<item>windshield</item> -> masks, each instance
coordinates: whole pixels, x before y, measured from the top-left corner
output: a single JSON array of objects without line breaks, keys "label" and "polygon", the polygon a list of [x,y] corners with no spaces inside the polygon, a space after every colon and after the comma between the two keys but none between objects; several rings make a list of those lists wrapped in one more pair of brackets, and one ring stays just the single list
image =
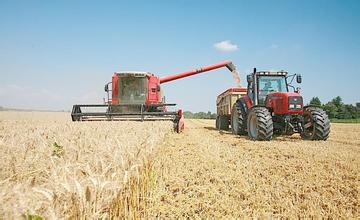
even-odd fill
[{"label": "windshield", "polygon": [[137,104],[138,103],[145,103],[146,99],[146,77],[136,77],[131,75],[121,76],[120,74],[119,79],[119,102],[122,103],[132,104],[133,103]]},{"label": "windshield", "polygon": [[261,76],[258,78],[259,88],[259,103],[260,103],[264,102],[267,95],[272,92],[288,92],[288,91],[286,83],[286,78],[283,76]]}]

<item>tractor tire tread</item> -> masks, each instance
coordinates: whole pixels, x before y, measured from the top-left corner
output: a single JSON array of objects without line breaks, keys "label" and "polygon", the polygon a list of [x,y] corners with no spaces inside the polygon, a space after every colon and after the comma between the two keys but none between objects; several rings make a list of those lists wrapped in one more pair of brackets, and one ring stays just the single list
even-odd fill
[{"label": "tractor tire tread", "polygon": [[313,118],[313,122],[315,127],[312,135],[310,136],[303,136],[304,139],[315,140],[327,140],[329,136],[330,132],[330,121],[327,114],[326,113],[323,109],[316,107],[309,107],[304,110],[310,113],[312,118]]},{"label": "tractor tire tread", "polygon": [[263,107],[254,107],[254,108],[250,110],[253,111],[257,118],[257,137],[251,137],[249,131],[249,137],[254,140],[264,141],[268,141],[272,139],[273,133],[273,123],[271,115],[267,108]]},{"label": "tractor tire tread", "polygon": [[242,109],[241,102],[238,100],[235,105],[236,105],[236,109],[238,114],[238,130],[237,134],[240,135],[246,135],[247,133],[246,129],[247,127],[246,118],[246,114]]}]

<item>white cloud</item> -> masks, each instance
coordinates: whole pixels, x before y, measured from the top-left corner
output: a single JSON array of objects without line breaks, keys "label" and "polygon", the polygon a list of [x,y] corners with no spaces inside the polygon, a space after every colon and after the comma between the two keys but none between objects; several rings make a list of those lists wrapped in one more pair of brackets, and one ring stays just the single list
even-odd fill
[{"label": "white cloud", "polygon": [[238,47],[239,46],[230,42],[232,41],[226,40],[224,41],[218,42],[213,45],[216,49],[224,52],[231,52],[235,51],[239,49]]}]

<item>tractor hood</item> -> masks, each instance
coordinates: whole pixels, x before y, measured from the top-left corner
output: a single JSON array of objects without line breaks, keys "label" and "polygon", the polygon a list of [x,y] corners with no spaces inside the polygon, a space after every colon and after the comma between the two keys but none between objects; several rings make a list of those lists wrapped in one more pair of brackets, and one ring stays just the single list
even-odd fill
[{"label": "tractor hood", "polygon": [[302,114],[303,112],[303,98],[299,93],[289,92],[273,92],[268,95],[266,99],[266,106],[272,109],[273,109],[274,114]]}]

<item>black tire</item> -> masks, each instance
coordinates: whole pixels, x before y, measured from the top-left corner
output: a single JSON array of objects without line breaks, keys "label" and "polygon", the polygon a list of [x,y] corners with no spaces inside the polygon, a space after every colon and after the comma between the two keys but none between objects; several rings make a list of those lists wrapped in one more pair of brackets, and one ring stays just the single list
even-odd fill
[{"label": "black tire", "polygon": [[268,141],[272,139],[273,133],[273,124],[272,117],[270,113],[267,108],[263,107],[255,107],[251,109],[250,108],[247,119],[247,126],[248,136],[253,140],[264,141]]},{"label": "black tire", "polygon": [[231,129],[233,134],[240,135],[245,135],[247,134],[246,129],[246,114],[243,109],[240,102],[238,100],[234,105],[232,109],[231,120]]},{"label": "black tire", "polygon": [[217,129],[222,130],[227,130],[229,129],[229,125],[230,125],[228,117],[224,115],[221,115],[217,117]]},{"label": "black tire", "polygon": [[308,107],[304,109],[304,118],[303,129],[303,133],[301,133],[302,138],[306,140],[327,140],[329,136],[330,132],[330,121],[327,114],[326,113],[323,109],[316,107]]}]

